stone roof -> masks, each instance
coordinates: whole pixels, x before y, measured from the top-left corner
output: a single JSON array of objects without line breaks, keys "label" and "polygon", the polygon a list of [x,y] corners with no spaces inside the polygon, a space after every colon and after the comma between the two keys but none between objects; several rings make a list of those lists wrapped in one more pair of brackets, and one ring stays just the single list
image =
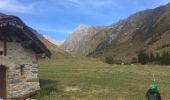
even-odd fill
[{"label": "stone roof", "polygon": [[47,47],[41,42],[37,36],[31,29],[31,28],[24,24],[21,19],[15,16],[1,14],[0,12],[0,35],[1,37],[4,33],[7,34],[11,34],[11,33],[16,35],[18,37],[23,41],[28,43],[29,41],[29,43],[28,47],[35,51],[38,54],[45,54],[45,56],[50,57],[51,55],[51,53]]}]

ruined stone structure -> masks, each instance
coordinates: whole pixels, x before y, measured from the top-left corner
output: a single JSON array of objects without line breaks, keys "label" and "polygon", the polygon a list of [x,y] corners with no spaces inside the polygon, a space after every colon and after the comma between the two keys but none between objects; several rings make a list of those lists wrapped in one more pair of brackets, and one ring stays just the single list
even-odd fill
[{"label": "ruined stone structure", "polygon": [[50,52],[46,47],[31,30],[28,26],[26,26],[17,16],[0,15],[0,98],[4,99],[5,100],[21,100],[29,97],[33,95],[39,91],[40,89],[38,74],[38,66],[37,59],[41,57],[50,57],[51,53]]}]

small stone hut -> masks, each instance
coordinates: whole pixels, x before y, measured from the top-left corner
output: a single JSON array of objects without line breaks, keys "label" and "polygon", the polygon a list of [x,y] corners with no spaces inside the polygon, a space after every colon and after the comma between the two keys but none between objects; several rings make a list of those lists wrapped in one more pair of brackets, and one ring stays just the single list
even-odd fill
[{"label": "small stone hut", "polygon": [[0,97],[4,100],[22,100],[31,96],[37,93],[40,89],[38,73],[38,64],[37,59],[40,58],[50,57],[51,53],[46,47],[39,39],[36,34],[32,31],[32,29],[25,25],[18,17],[0,14]]}]

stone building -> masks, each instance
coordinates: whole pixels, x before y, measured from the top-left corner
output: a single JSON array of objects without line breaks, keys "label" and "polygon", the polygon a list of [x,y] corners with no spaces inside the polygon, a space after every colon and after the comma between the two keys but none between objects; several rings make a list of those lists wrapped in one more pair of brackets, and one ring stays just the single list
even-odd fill
[{"label": "stone building", "polygon": [[22,100],[31,96],[37,93],[40,89],[38,74],[38,64],[37,59],[40,58],[50,57],[51,55],[50,51],[49,51],[43,43],[38,39],[37,35],[33,33],[31,29],[22,22],[19,18],[15,16],[11,16],[0,14],[0,98],[4,99],[5,100]]}]

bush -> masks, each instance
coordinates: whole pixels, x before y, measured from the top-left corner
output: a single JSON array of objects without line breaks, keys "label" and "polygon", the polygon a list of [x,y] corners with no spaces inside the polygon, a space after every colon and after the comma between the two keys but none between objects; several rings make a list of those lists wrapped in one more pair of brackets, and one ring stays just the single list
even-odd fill
[{"label": "bush", "polygon": [[112,58],[114,57],[106,57],[105,60],[106,63],[111,64],[121,64],[123,62],[120,60],[116,60]]},{"label": "bush", "polygon": [[106,57],[105,59],[106,63],[111,64],[115,63],[114,62],[113,58],[111,57]]},{"label": "bush", "polygon": [[131,63],[138,63],[138,59],[135,57],[133,57]]}]

